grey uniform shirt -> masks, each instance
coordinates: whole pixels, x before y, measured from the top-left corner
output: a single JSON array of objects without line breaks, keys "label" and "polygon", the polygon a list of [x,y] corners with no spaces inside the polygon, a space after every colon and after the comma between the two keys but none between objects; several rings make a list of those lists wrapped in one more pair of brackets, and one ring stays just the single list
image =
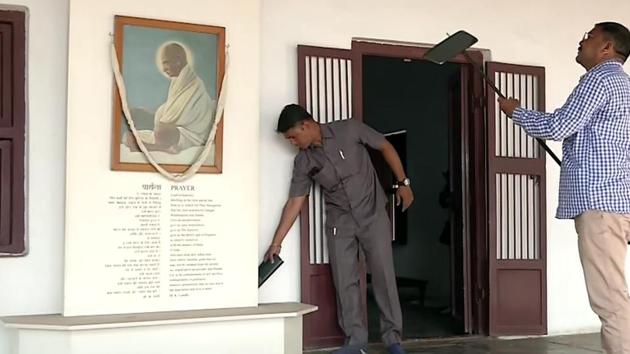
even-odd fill
[{"label": "grey uniform shirt", "polygon": [[369,224],[376,218],[379,211],[384,210],[386,199],[385,194],[379,182],[367,150],[366,145],[377,150],[385,140],[384,136],[356,119],[348,119],[321,125],[323,147],[312,147],[305,150],[301,150],[295,158],[289,197],[303,196],[309,194],[313,180],[321,186],[324,193],[326,204],[326,228],[350,232],[358,227],[362,227]]}]

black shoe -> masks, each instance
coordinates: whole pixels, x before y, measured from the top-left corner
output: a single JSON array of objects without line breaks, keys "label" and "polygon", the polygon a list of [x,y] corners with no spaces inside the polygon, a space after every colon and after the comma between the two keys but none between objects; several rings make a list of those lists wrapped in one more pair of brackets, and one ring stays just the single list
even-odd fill
[{"label": "black shoe", "polygon": [[400,345],[399,343],[394,343],[396,344],[391,344],[391,345],[387,347],[387,353],[390,354],[406,354],[406,353]]}]

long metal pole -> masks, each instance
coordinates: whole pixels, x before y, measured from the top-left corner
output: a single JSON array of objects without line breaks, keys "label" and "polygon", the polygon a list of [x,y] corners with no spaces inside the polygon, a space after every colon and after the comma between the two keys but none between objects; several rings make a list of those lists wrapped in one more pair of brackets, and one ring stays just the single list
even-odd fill
[{"label": "long metal pole", "polygon": [[[493,90],[495,92],[502,98],[507,98],[495,85],[493,81],[489,78],[480,65],[475,62],[468,54],[465,50],[462,53],[468,62],[479,71],[486,82]],[[537,141],[550,156],[556,161],[559,166],[561,166],[561,161],[555,154],[546,144],[543,140],[539,138],[535,138]]]}]

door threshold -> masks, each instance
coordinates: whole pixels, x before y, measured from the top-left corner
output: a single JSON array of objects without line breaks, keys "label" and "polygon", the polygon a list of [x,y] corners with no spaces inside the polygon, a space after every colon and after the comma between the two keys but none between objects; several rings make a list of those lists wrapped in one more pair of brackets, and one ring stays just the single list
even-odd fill
[{"label": "door threshold", "polygon": [[415,339],[411,338],[403,340],[402,344],[408,344],[412,345],[420,343],[427,344],[434,344],[439,345],[444,343],[451,344],[455,342],[463,342],[477,340],[487,336],[479,335],[465,335],[457,334],[457,335],[441,337],[433,337],[419,338]]},{"label": "door threshold", "polygon": [[[401,344],[405,349],[424,348],[438,347],[452,345],[455,343],[465,343],[465,342],[478,340],[481,338],[485,338],[488,336],[478,335],[453,335],[455,336],[443,337],[434,337],[411,339],[404,339]],[[304,354],[327,354],[339,348],[339,346],[334,347],[313,349],[302,350]],[[383,344],[379,342],[368,343],[369,351],[372,352],[381,353],[378,351],[383,349]]]}]

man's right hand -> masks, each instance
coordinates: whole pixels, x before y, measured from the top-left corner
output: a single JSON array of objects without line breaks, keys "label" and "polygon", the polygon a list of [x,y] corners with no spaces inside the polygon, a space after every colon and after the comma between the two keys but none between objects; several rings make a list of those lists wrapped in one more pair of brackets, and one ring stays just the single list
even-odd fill
[{"label": "man's right hand", "polygon": [[272,264],[274,261],[274,255],[279,255],[279,254],[281,250],[281,245],[271,244],[268,249],[265,255],[264,259],[270,261]]},{"label": "man's right hand", "polygon": [[507,116],[512,117],[513,114],[516,108],[520,107],[520,101],[516,99],[509,97],[511,98],[504,98],[500,97],[497,99],[500,108]]}]

